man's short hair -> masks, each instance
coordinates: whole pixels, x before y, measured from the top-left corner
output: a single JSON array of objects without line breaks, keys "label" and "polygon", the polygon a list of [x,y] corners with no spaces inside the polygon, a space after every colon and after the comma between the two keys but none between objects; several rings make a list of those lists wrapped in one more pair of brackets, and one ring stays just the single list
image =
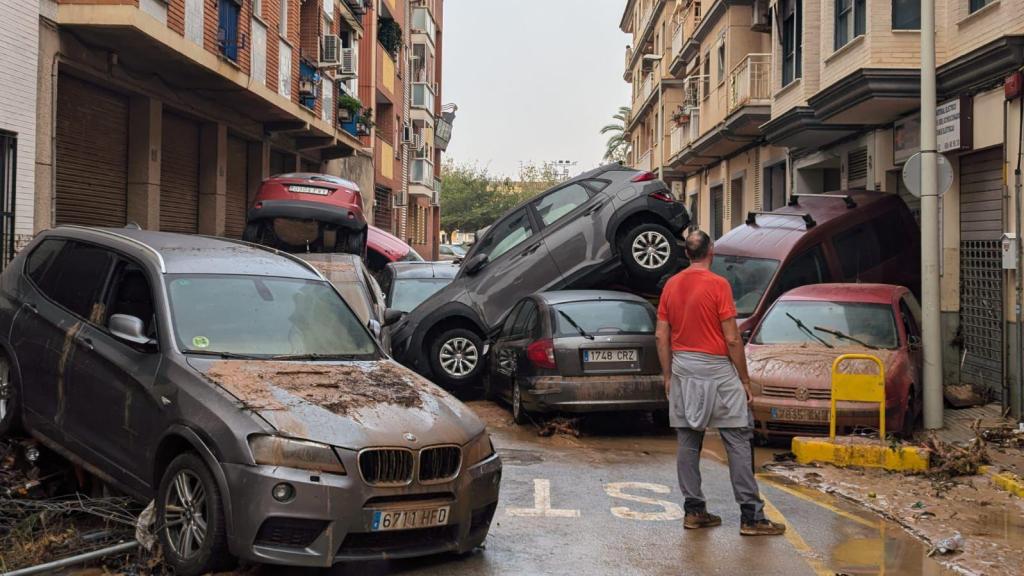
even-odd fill
[{"label": "man's short hair", "polygon": [[713,244],[709,235],[703,231],[697,230],[688,234],[685,240],[685,249],[687,257],[691,260],[702,260],[706,258]]}]

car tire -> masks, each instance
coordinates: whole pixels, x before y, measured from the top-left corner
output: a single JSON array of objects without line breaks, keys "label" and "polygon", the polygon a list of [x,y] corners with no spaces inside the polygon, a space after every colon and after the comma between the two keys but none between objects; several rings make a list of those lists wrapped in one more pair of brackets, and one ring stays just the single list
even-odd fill
[{"label": "car tire", "polygon": [[363,258],[365,258],[368,230],[364,229],[361,233],[351,233],[347,234],[345,240],[344,251],[348,253],[357,255]]},{"label": "car tire", "polygon": [[429,361],[431,370],[436,381],[444,387],[451,388],[460,388],[477,382],[484,366],[482,338],[473,331],[463,328],[454,328],[445,331],[433,340],[430,346],[430,356]]},{"label": "car tire", "polygon": [[[226,527],[221,496],[217,485],[207,466],[195,453],[187,452],[176,457],[165,470],[160,483],[156,499],[158,535],[163,549],[164,558],[177,576],[194,576],[224,570],[231,567],[234,562],[228,549]],[[196,533],[202,533],[201,541],[197,542]]]},{"label": "car tire", "polygon": [[903,417],[903,421],[899,433],[901,439],[907,440],[912,438],[917,424],[917,412],[915,408],[916,398],[912,388],[908,396],[907,408]]},{"label": "car tire", "polygon": [[642,223],[630,229],[621,236],[618,247],[622,262],[630,278],[645,282],[656,282],[666,275],[674,271],[678,266],[680,255],[680,249],[670,230],[662,225],[654,223]]},{"label": "car tire", "polygon": [[0,437],[18,428],[20,421],[20,408],[17,383],[14,378],[14,372],[10,361],[5,355],[0,355]]},{"label": "car tire", "polygon": [[518,381],[514,381],[512,389],[512,394],[510,403],[513,421],[516,425],[524,425],[530,422],[530,419],[522,403],[522,394],[521,387]]}]

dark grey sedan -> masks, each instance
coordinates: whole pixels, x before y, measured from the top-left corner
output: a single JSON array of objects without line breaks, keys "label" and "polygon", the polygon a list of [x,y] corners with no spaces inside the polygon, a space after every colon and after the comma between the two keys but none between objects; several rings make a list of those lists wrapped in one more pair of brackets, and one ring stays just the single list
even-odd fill
[{"label": "dark grey sedan", "polygon": [[127,229],[95,229],[69,226],[43,232],[11,262],[0,278],[0,435],[20,424],[36,439],[145,503],[155,499],[156,527],[165,559],[179,576],[218,571],[235,556],[254,562],[327,567],[338,561],[416,556],[449,551],[466,553],[484,541],[497,504],[501,465],[481,421],[462,402],[388,359],[334,287],[310,264],[267,248],[228,240]]},{"label": "dark grey sedan", "polygon": [[580,290],[547,292],[524,298],[513,308],[493,341],[485,387],[486,396],[503,398],[511,404],[514,421],[520,424],[528,421],[527,412],[534,412],[667,411],[667,406],[654,335],[657,312],[649,302],[632,294],[611,291]]}]

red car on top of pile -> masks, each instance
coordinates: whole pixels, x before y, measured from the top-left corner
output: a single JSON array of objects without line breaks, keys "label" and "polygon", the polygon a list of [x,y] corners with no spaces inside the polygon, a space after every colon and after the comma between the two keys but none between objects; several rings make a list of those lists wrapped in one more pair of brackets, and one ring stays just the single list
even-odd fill
[{"label": "red car on top of pile", "polygon": [[359,188],[354,182],[332,175],[311,173],[289,173],[273,176],[263,182],[248,215],[248,223],[243,238],[247,241],[277,248],[287,252],[346,252],[363,256],[367,246],[368,225],[363,212],[363,204]]}]

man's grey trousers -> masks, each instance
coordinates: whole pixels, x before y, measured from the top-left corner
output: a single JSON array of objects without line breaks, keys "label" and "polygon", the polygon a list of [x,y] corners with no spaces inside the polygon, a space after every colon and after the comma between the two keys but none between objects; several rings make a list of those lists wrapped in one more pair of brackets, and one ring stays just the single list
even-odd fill
[{"label": "man's grey trousers", "polygon": [[[718,429],[727,453],[730,476],[736,502],[740,505],[742,522],[748,524],[764,519],[763,506],[754,474],[753,461],[752,427],[742,428],[722,428]],[[701,487],[700,456],[705,432],[687,428],[677,428],[678,442],[677,469],[680,488],[685,499],[684,510],[689,513],[706,511],[706,503]]]}]

